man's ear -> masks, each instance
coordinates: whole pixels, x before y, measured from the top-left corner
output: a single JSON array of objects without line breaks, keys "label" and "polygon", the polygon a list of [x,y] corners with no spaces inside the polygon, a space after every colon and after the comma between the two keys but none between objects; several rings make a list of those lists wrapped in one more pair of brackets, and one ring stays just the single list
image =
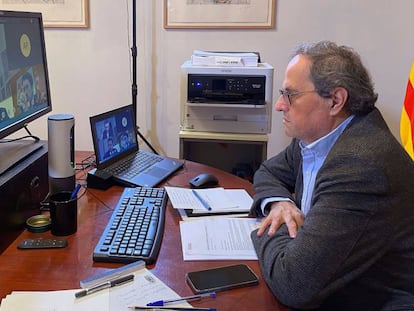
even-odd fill
[{"label": "man's ear", "polygon": [[348,97],[348,93],[346,89],[342,87],[337,87],[332,91],[332,95],[331,97],[332,101],[330,109],[332,113],[336,114],[337,113],[341,111],[344,106],[346,102]]}]

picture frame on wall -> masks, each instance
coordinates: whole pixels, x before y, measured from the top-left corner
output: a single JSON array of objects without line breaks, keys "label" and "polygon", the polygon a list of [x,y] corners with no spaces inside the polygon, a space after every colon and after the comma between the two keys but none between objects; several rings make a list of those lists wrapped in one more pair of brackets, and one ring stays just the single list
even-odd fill
[{"label": "picture frame on wall", "polygon": [[275,27],[276,0],[163,0],[163,11],[164,29],[171,29],[190,28],[195,29],[270,29]]},{"label": "picture frame on wall", "polygon": [[89,28],[89,0],[57,0],[51,1],[29,0],[0,0],[0,10],[23,11],[42,12],[44,27],[67,28]]}]

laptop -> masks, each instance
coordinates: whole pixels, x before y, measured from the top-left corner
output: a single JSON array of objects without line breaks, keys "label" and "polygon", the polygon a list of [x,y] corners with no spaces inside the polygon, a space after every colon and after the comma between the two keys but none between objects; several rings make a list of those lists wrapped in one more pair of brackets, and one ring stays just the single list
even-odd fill
[{"label": "laptop", "polygon": [[115,181],[129,187],[134,187],[138,186],[147,187],[154,187],[183,166],[182,162],[139,149],[137,137],[133,105],[128,105],[97,115],[90,117],[90,122],[97,169],[96,173],[102,176],[109,176]]}]

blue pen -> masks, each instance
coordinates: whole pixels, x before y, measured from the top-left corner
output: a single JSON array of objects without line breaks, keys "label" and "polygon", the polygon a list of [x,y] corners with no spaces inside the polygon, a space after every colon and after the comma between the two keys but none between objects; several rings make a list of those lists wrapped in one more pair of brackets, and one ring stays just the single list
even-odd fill
[{"label": "blue pen", "polygon": [[204,293],[202,294],[189,296],[176,299],[166,300],[161,300],[148,303],[147,306],[164,306],[165,304],[178,302],[185,301],[189,301],[196,300],[200,299],[204,297],[210,297],[214,298],[216,297],[216,293],[214,292],[210,292],[208,293]]},{"label": "blue pen", "polygon": [[213,210],[212,209],[208,202],[203,199],[198,192],[193,189],[192,190],[193,194],[194,194],[204,207],[209,211]]},{"label": "blue pen", "polygon": [[76,198],[77,194],[81,187],[81,184],[77,184],[77,185],[73,191],[70,198],[71,200],[75,198]]}]

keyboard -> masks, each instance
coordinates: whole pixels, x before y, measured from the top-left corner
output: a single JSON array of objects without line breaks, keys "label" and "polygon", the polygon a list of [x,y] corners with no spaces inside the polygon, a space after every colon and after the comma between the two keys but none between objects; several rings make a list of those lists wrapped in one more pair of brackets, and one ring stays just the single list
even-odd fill
[{"label": "keyboard", "polygon": [[109,172],[115,176],[121,176],[127,178],[131,178],[141,173],[150,167],[163,160],[163,158],[157,155],[149,153],[145,153],[139,152],[137,157],[137,154],[132,154],[121,163],[117,163],[112,166],[107,167],[105,170]]},{"label": "keyboard", "polygon": [[94,250],[93,257],[94,261],[125,263],[130,263],[139,260],[143,260],[147,264],[153,263],[156,259],[160,248],[164,230],[165,214],[166,206],[168,199],[165,189],[161,188],[153,188],[140,187],[136,188],[125,188]]}]

